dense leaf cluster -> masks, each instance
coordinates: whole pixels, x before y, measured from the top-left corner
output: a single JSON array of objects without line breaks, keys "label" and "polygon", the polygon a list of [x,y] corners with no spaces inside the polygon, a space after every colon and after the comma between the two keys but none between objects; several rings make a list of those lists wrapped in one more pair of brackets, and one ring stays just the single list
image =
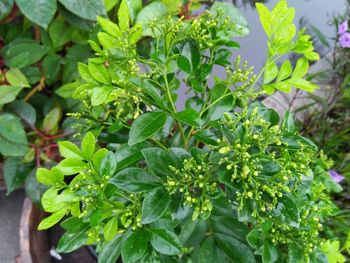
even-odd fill
[{"label": "dense leaf cluster", "polygon": [[[242,67],[239,57],[231,64],[232,49],[240,46],[231,38],[248,33],[247,23],[237,10],[228,4],[216,2],[206,13],[191,19],[167,17],[161,20],[149,21],[148,26],[137,24],[130,28],[128,11],[122,9],[118,25],[104,18],[98,18],[102,31],[97,34],[97,40],[89,41],[96,55],[85,64],[79,64],[79,71],[84,83],[76,87],[72,96],[83,101],[84,107],[73,115],[84,121],[81,132],[88,130],[79,147],[69,141],[59,142],[59,150],[64,159],[50,170],[38,169],[37,179],[49,188],[42,197],[43,208],[52,214],[41,222],[39,229],[47,229],[69,215],[61,224],[66,232],[59,242],[58,252],[70,252],[85,244],[96,244],[100,262],[115,262],[119,255],[126,262],[328,262],[323,250],[330,248],[321,236],[322,225],[335,209],[326,192],[322,181],[315,177],[310,165],[318,148],[311,141],[299,135],[291,115],[287,114],[281,124],[277,113],[255,101],[262,92],[256,87],[257,79],[245,62]],[[307,70],[309,59],[317,59],[308,36],[301,31],[294,42],[295,28],[292,23],[294,11],[282,0],[271,12],[262,5],[258,6],[264,28],[269,37],[269,57],[266,65],[259,76],[264,75],[264,87],[268,92],[285,85],[311,90],[316,86],[303,78]],[[278,71],[273,61],[291,51],[303,54],[293,71],[287,61]],[[180,86],[185,87],[189,94],[182,109],[176,102],[180,99]],[[227,73],[224,77],[213,76],[214,67],[224,67]]]}]

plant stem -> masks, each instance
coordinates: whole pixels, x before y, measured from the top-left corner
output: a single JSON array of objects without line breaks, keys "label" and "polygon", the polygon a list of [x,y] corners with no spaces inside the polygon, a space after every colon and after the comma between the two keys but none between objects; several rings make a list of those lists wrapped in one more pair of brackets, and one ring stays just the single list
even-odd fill
[{"label": "plant stem", "polygon": [[[177,111],[173,100],[171,96],[170,90],[168,82],[167,77],[165,73],[163,73],[163,77],[165,82],[167,95],[172,108],[173,113],[176,113]],[[183,140],[184,144],[184,149],[187,149],[188,147],[188,146],[182,125],[177,120],[176,123],[178,125],[182,140]]]}]

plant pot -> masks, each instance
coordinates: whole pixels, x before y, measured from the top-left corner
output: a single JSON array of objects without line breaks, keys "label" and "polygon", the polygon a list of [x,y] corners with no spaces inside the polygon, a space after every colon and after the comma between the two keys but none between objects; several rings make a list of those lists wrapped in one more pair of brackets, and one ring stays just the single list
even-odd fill
[{"label": "plant pot", "polygon": [[22,211],[19,234],[20,234],[20,254],[17,258],[16,263],[49,263],[53,262],[68,263],[84,262],[85,263],[96,263],[97,261],[89,247],[83,247],[78,250],[71,253],[58,255],[63,259],[57,260],[51,256],[50,249],[57,246],[58,240],[65,232],[60,226],[56,226],[46,231],[38,231],[37,228],[40,222],[47,214],[34,205],[29,198],[25,198]]},{"label": "plant pot", "polygon": [[45,213],[38,208],[34,206],[29,198],[25,198],[23,206],[19,232],[20,238],[20,254],[17,260],[18,263],[46,263],[50,262],[50,249],[48,239],[48,233],[45,231],[37,231],[37,227],[41,220],[45,217]]}]

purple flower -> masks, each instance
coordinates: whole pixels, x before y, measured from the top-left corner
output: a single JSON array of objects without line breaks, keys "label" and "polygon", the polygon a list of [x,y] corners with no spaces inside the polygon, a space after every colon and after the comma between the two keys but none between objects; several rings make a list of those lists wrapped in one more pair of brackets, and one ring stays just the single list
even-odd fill
[{"label": "purple flower", "polygon": [[350,48],[350,33],[346,32],[345,33],[341,35],[339,39],[340,45],[343,48]]},{"label": "purple flower", "polygon": [[342,176],[335,171],[334,170],[330,170],[329,173],[330,176],[334,182],[339,183],[343,181],[346,178]]},{"label": "purple flower", "polygon": [[338,29],[338,33],[341,35],[345,33],[348,29],[348,22],[346,21],[342,22],[344,23],[339,24]]}]

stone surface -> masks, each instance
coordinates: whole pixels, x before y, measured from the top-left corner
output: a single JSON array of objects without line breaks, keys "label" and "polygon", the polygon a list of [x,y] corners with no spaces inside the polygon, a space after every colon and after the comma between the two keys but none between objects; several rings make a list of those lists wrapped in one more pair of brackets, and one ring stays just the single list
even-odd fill
[{"label": "stone surface", "polygon": [[17,191],[11,194],[10,196],[6,196],[5,191],[0,191],[0,263],[15,263],[15,258],[19,253],[19,228],[21,213],[24,197],[24,191]]}]

